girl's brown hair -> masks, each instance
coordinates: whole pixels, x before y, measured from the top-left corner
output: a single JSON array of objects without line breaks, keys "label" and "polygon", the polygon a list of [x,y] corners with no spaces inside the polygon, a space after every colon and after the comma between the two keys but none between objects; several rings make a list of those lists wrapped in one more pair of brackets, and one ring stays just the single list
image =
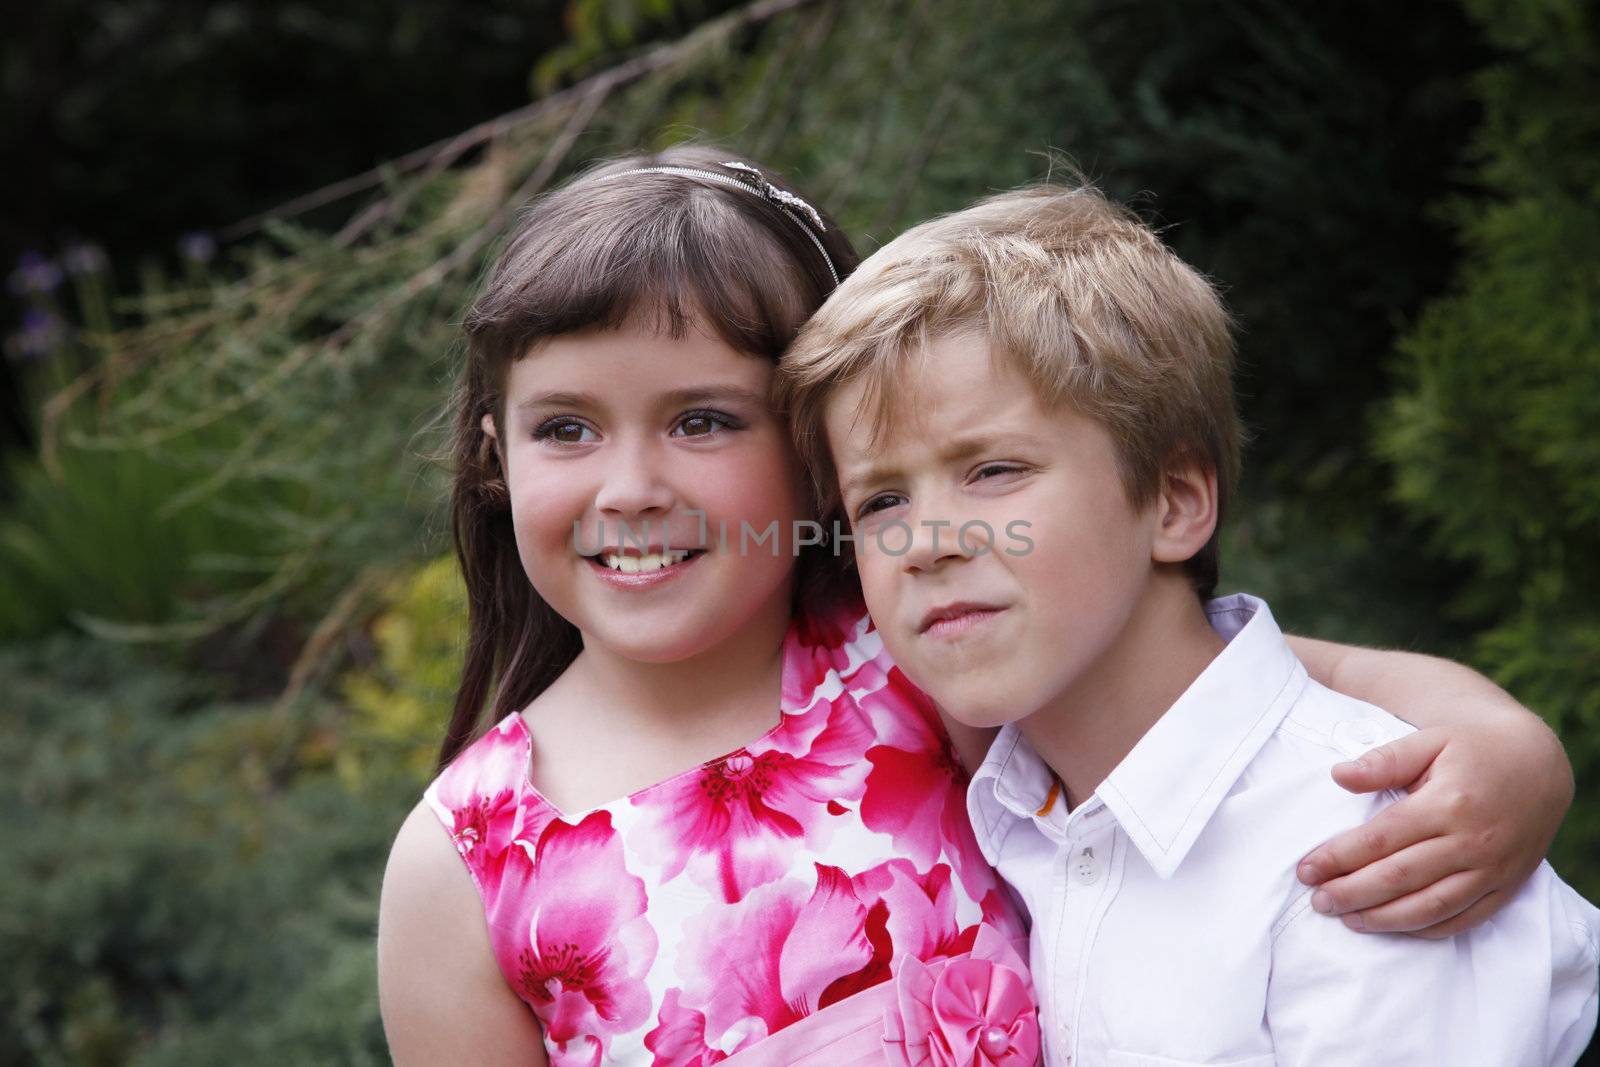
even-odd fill
[{"label": "girl's brown hair", "polygon": [[[595,166],[528,207],[466,317],[467,358],[452,403],[452,535],[468,593],[468,633],[462,677],[438,761],[441,769],[475,738],[486,703],[495,721],[527,705],[570,665],[582,647],[578,630],[543,601],[527,579],[517,552],[501,454],[481,424],[486,414],[504,439],[504,385],[509,364],[529,356],[542,340],[585,329],[612,329],[641,318],[676,339],[696,326],[713,332],[733,349],[776,361],[806,321],[858,260],[839,226],[823,214],[821,228],[750,184],[744,187],[684,173],[627,173],[649,167],[683,168],[746,181],[748,173],[722,165],[736,156],[700,144],[621,159]],[[800,194],[761,167],[765,181],[792,195]]]}]

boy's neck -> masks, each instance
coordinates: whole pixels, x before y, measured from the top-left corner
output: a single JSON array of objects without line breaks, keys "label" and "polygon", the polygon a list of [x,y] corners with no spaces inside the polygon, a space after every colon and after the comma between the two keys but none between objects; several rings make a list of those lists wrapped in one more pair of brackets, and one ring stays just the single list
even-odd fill
[{"label": "boy's neck", "polygon": [[1212,628],[1185,575],[1163,571],[1156,573],[1121,632],[1077,680],[1048,705],[1017,723],[1019,731],[1061,780],[1068,803],[1074,808],[1088,797],[1227,645]]}]

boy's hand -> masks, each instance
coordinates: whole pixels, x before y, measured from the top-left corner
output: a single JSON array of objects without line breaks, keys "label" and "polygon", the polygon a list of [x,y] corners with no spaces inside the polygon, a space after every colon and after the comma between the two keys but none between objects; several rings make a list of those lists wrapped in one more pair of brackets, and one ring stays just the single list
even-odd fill
[{"label": "boy's hand", "polygon": [[1371,822],[1337,836],[1306,855],[1297,870],[1302,883],[1319,886],[1312,905],[1324,914],[1341,915],[1350,929],[1374,932],[1410,932],[1426,938],[1444,938],[1483,922],[1508,900],[1541,862],[1572,799],[1572,781],[1565,755],[1552,733],[1478,724],[1472,726],[1427,728],[1333,767],[1333,779],[1352,793],[1404,788],[1411,794],[1379,813]]}]

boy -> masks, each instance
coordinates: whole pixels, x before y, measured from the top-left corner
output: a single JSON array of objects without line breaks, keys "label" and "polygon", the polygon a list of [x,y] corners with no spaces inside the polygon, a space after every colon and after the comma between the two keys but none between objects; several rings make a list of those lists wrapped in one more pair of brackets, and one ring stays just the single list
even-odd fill
[{"label": "boy", "polygon": [[1122,1067],[1180,1067],[1184,1064],[1572,1064],[1595,1027],[1599,914],[1543,865],[1511,903],[1478,930],[1437,941],[1356,932],[1316,910],[1294,867],[1308,848],[1395,799],[1346,794],[1330,780],[1329,767],[1410,730],[1394,716],[1311,683],[1260,600],[1241,595],[1212,601],[1218,566],[1217,527],[1237,469],[1240,434],[1231,392],[1232,344],[1227,316],[1214,289],[1133,216],[1091,190],[1042,187],[999,196],[909,231],[868,259],[808,325],[782,364],[782,396],[807,459],[849,524],[866,603],[895,661],[956,721],[1001,730],[969,788],[968,805],[981,846],[1033,913],[1031,953],[1047,1062]]}]

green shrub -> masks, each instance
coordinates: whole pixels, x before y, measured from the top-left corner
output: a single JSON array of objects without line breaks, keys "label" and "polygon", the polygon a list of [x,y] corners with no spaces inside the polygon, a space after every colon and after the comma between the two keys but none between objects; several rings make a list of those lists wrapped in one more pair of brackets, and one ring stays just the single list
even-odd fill
[{"label": "green shrub", "polygon": [[[349,726],[325,705],[282,709],[218,705],[193,679],[144,663],[124,648],[79,638],[60,638],[0,653],[9,706],[0,723],[0,800],[9,814],[0,826],[0,957],[8,962],[0,987],[0,1061],[49,1064],[383,1062],[384,1047],[376,1004],[373,933],[382,867],[393,832],[422,785],[396,746]],[[323,754],[333,748],[364,766],[358,791],[341,783]]]},{"label": "green shrub", "polygon": [[1454,292],[1429,307],[1400,345],[1401,388],[1380,421],[1379,449],[1397,467],[1397,497],[1431,526],[1438,551],[1471,564],[1473,575],[1457,604],[1481,625],[1476,661],[1547,718],[1563,737],[1579,777],[1579,798],[1559,841],[1557,865],[1592,898],[1600,895],[1600,614],[1600,275],[1595,256],[1600,234],[1600,99],[1592,91],[1600,44],[1593,7],[1573,0],[1542,0],[1528,5],[1478,1],[1470,6],[1503,56],[1479,78],[1485,120],[1472,154],[1483,195],[1451,206],[1467,253]]}]

